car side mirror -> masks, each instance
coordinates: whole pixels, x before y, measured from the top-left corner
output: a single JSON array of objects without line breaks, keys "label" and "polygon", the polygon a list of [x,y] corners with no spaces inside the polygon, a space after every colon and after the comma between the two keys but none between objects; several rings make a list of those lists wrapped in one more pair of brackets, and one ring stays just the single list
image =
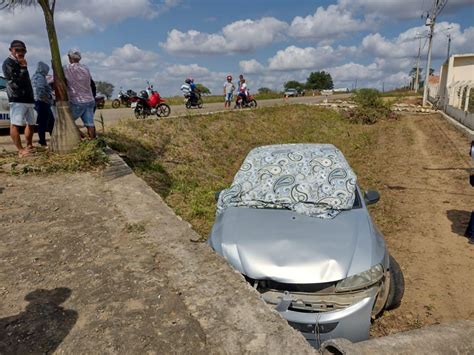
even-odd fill
[{"label": "car side mirror", "polygon": [[380,195],[378,191],[372,190],[367,190],[364,195],[364,198],[366,205],[369,205],[377,203],[380,199]]},{"label": "car side mirror", "polygon": [[222,190],[218,191],[217,191],[214,196],[215,196],[215,201],[218,202],[220,194],[221,194]]}]

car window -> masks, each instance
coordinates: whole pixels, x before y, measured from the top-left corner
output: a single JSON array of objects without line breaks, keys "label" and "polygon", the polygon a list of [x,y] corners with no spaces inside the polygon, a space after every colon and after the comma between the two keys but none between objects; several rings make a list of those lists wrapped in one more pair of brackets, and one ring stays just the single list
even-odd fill
[{"label": "car window", "polygon": [[5,80],[3,77],[0,77],[0,90],[3,89],[5,89],[7,84],[6,78]]}]

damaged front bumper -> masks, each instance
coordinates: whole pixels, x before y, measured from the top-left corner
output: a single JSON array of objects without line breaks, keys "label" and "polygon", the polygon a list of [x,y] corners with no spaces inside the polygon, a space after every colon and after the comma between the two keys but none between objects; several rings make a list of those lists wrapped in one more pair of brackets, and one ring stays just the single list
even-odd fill
[{"label": "damaged front bumper", "polygon": [[326,340],[336,338],[345,338],[353,342],[368,340],[372,313],[381,285],[375,285],[367,289],[352,293],[312,294],[307,293],[270,290],[260,290],[262,297],[268,304],[273,305],[278,312],[288,321],[289,325],[300,331],[311,345],[317,348]]}]

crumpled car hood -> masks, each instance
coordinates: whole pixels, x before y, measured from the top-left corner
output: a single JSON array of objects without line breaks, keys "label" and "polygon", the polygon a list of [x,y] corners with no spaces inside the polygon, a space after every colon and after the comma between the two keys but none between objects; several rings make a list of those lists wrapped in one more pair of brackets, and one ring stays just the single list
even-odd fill
[{"label": "crumpled car hood", "polygon": [[230,207],[216,219],[209,240],[211,247],[241,273],[253,279],[269,279],[284,283],[321,283],[337,281],[367,270],[376,263],[383,261],[385,246],[383,240],[375,237],[372,224],[364,208],[343,212],[333,219],[322,219],[305,216],[286,210],[245,208],[246,207]]}]

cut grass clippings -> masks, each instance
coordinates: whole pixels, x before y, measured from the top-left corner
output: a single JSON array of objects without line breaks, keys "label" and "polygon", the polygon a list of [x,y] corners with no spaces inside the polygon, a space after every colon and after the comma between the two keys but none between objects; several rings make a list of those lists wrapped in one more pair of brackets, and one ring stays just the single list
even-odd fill
[{"label": "cut grass clippings", "polygon": [[82,141],[74,151],[68,154],[56,154],[51,152],[46,149],[40,150],[25,158],[19,158],[16,153],[5,153],[0,156],[0,166],[1,170],[14,174],[37,173],[72,172],[96,170],[104,167],[108,161],[108,157],[104,150],[106,146],[104,140],[100,138],[99,139]]},{"label": "cut grass clippings", "polygon": [[300,105],[290,105],[283,107],[261,108],[257,110],[222,113],[211,115],[139,121],[135,120],[123,121],[106,134],[107,143],[122,155],[135,172],[140,176],[183,218],[191,223],[193,227],[205,239],[209,233],[215,217],[215,192],[228,187],[231,183],[244,158],[251,149],[261,145],[291,143],[332,143],[342,151],[358,175],[360,184],[365,187],[377,188],[378,183],[373,170],[376,168],[368,157],[377,146],[378,134],[389,122],[369,126],[351,124],[338,113],[331,110]]}]

